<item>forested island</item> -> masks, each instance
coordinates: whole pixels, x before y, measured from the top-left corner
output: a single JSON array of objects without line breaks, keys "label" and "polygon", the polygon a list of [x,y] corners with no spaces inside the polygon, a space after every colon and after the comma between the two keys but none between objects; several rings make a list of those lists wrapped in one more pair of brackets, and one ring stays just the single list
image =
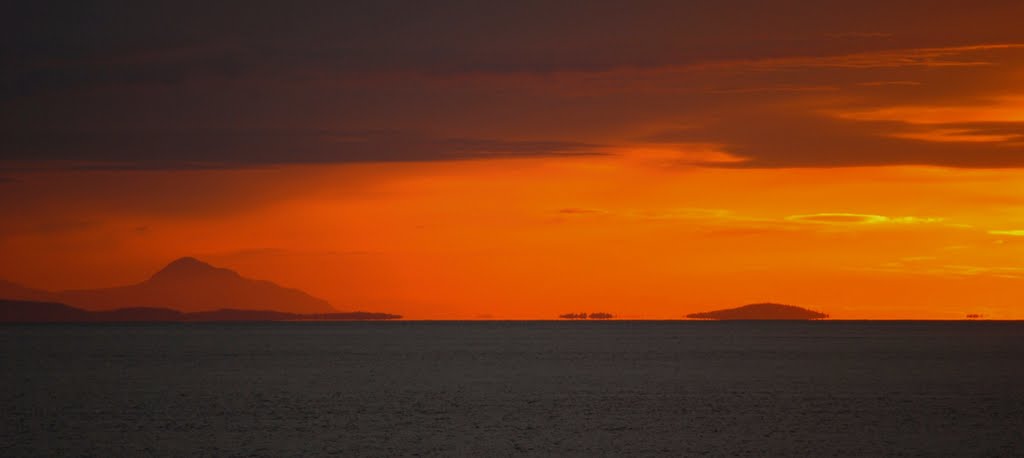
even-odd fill
[{"label": "forested island", "polygon": [[602,312],[598,312],[590,313],[583,312],[579,313],[570,313],[559,315],[559,319],[580,320],[594,319],[597,320],[605,320],[612,319],[615,317],[613,314]]}]

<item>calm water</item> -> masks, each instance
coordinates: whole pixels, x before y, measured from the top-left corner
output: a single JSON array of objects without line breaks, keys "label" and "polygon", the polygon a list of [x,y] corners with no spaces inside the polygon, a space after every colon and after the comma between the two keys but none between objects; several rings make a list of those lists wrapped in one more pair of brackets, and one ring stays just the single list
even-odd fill
[{"label": "calm water", "polygon": [[972,322],[503,322],[451,323],[395,322],[373,323],[58,325],[0,326],[0,456],[118,456],[133,455],[200,456],[395,455],[678,455],[683,454],[841,456],[914,455],[1024,455],[1024,323]]}]

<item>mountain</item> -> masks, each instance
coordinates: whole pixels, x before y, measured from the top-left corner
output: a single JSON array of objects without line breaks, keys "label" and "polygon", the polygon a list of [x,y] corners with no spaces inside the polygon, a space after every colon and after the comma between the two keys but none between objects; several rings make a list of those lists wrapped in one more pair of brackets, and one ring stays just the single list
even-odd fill
[{"label": "mountain", "polygon": [[232,322],[255,321],[339,321],[400,319],[402,316],[383,313],[358,312],[316,314],[299,314],[266,310],[248,310],[224,309],[209,311],[185,313],[175,310],[163,308],[126,308],[103,311],[89,311],[54,302],[21,301],[0,299],[0,323],[109,322]]},{"label": "mountain", "polygon": [[0,298],[14,299],[36,301],[48,301],[54,299],[54,293],[50,292],[28,288],[8,281],[0,280]]},{"label": "mountain", "polygon": [[110,288],[83,290],[71,290],[51,293],[33,290],[6,282],[0,285],[0,298],[41,301],[58,302],[93,311],[109,310],[135,307],[172,309],[183,312],[195,312],[225,309],[252,310],[286,310],[291,313],[308,314],[325,314],[338,312],[326,301],[312,296],[300,290],[282,287],[268,281],[248,279],[229,269],[215,267],[191,257],[185,257],[172,262],[148,279],[138,284]]},{"label": "mountain", "polygon": [[814,320],[828,318],[827,314],[796,306],[771,303],[756,303],[735,308],[690,314],[686,318],[716,320]]}]

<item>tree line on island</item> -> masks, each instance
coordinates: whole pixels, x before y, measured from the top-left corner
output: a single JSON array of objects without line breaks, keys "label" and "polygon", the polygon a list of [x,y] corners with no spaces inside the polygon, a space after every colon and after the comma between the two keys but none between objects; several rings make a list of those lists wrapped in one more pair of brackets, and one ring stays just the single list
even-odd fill
[{"label": "tree line on island", "polygon": [[582,312],[580,313],[570,313],[559,315],[559,318],[563,319],[576,320],[583,320],[590,319],[603,320],[612,319],[616,317],[612,314],[603,312],[598,312],[590,313]]}]

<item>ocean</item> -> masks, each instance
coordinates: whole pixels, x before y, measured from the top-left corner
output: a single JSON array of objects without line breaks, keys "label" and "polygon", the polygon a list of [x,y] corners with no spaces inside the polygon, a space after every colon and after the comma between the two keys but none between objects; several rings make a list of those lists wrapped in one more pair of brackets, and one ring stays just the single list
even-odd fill
[{"label": "ocean", "polygon": [[590,456],[596,455],[845,456],[925,455],[1010,456],[1024,454],[1024,322],[713,322],[674,321],[540,322],[409,322],[117,324],[0,325],[0,456],[492,456],[525,455]]}]

